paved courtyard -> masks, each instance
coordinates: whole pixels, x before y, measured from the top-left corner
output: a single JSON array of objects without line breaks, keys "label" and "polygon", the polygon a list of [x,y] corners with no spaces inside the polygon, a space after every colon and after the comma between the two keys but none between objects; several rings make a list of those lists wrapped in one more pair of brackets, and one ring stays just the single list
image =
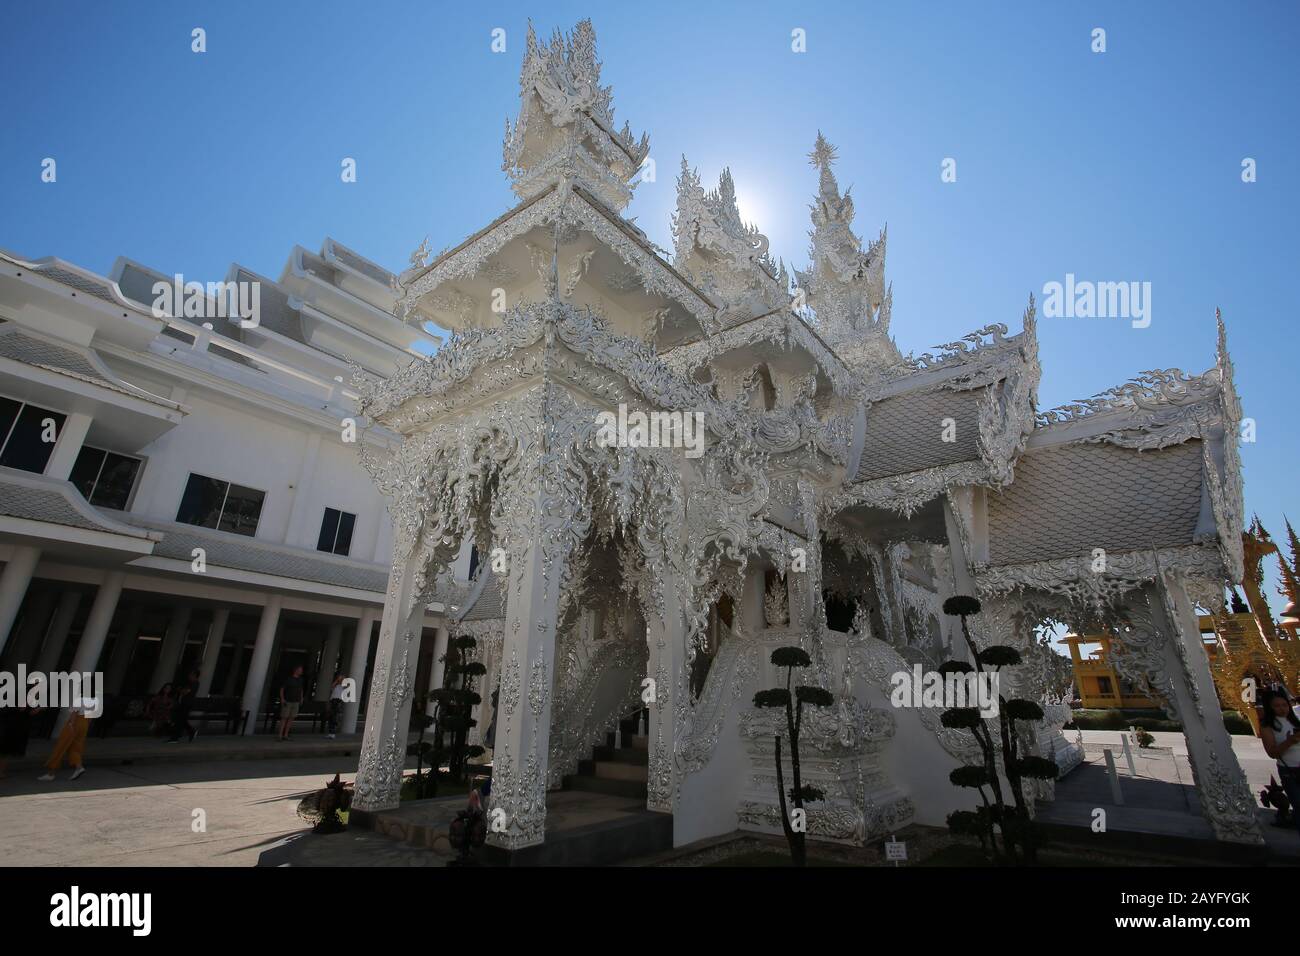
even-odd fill
[{"label": "paved courtyard", "polygon": [[[96,766],[88,760],[88,773],[71,782],[65,769],[51,784],[36,781],[37,770],[11,768],[8,778],[0,782],[0,842],[6,866],[252,866],[292,861],[285,853],[285,840],[307,830],[295,811],[300,798],[340,771],[346,778],[355,773],[357,758],[338,756],[105,766]],[[413,851],[373,834],[347,834],[312,839],[324,846],[327,841],[383,841],[382,862],[399,864]],[[195,830],[205,816],[205,830]],[[366,853],[366,862],[381,862]]]}]

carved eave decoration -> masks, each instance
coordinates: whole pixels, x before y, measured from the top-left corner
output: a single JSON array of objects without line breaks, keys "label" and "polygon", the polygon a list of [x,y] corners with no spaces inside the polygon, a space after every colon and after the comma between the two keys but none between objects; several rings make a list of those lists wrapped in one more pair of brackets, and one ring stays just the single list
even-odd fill
[{"label": "carved eave decoration", "polygon": [[575,301],[586,298],[593,307],[609,301],[643,315],[643,337],[667,348],[677,341],[711,333],[717,305],[672,267],[637,228],[614,213],[581,184],[566,180],[533,196],[428,265],[410,270],[399,279],[397,314],[409,322],[429,321],[454,331],[500,323],[502,312],[493,310],[504,294],[506,308],[520,304],[520,298],[544,299],[552,295]]},{"label": "carved eave decoration", "polygon": [[975,569],[976,584],[982,598],[1040,594],[1056,598],[1078,611],[1106,612],[1135,590],[1156,580],[1160,573],[1177,572],[1184,576],[1193,599],[1203,607],[1221,606],[1224,583],[1228,575],[1220,548],[1191,544],[1183,547],[1107,553],[1104,570],[1094,570],[1095,562],[1090,554],[1016,565],[977,565]]}]

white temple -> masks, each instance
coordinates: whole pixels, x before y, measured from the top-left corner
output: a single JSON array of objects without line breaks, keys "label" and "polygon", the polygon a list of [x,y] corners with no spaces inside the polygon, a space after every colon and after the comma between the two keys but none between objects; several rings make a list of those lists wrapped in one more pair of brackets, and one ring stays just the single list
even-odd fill
[{"label": "white temple", "polygon": [[[914,821],[936,825],[975,797],[949,784],[949,770],[978,756],[968,732],[942,728],[938,709],[890,707],[891,674],[967,655],[955,621],[940,610],[949,595],[977,595],[984,610],[971,620],[977,643],[1017,646],[1026,659],[1012,674],[1018,696],[1044,698],[1041,629],[1054,624],[1114,632],[1122,675],[1149,689],[1184,726],[1204,813],[1220,840],[1260,843],[1247,784],[1223,729],[1195,611],[1222,606],[1224,585],[1242,578],[1242,486],[1237,444],[1240,411],[1222,322],[1215,364],[1201,375],[1156,370],[1089,400],[1041,413],[1035,403],[1040,372],[1032,297],[1017,335],[996,322],[921,357],[903,356],[892,340],[885,232],[866,244],[854,231],[854,204],[835,179],[835,150],[819,133],[810,156],[815,175],[809,266],[789,276],[755,226],[742,223],[728,170],[713,190],[682,160],[670,256],[623,216],[650,145],[616,122],[588,21],[546,43],[528,33],[517,121],[506,126],[503,165],[520,203],[477,233],[430,260],[424,246],[395,283],[396,313],[417,329],[430,322],[453,332],[443,348],[384,377],[357,369],[358,410],[369,430],[397,440],[360,442],[366,466],[390,503],[394,545],[353,806],[372,813],[396,807],[407,747],[421,625],[432,604],[453,634],[474,634],[486,670],[478,732],[496,718],[491,805],[506,823],[488,841],[511,852],[545,842],[548,801],[619,719],[638,710],[649,686],[647,808],[671,816],[675,846],[740,828],[780,830],[771,740],[784,726],[751,699],[778,680],[770,650],[797,643],[814,661],[804,680],[833,692],[833,707],[808,713],[803,732],[804,778],[827,794],[807,812],[812,837],[862,843]],[[600,440],[601,413],[702,415],[704,454],[648,442]],[[1035,746],[1067,772],[1082,755],[1059,734],[1067,708],[1048,700]],[[481,558],[469,587],[455,585],[449,568],[473,546]]]}]

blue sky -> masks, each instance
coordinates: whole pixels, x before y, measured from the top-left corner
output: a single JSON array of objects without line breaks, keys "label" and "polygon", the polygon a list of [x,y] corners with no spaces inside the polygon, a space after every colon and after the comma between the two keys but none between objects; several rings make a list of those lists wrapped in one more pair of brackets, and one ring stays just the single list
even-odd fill
[{"label": "blue sky", "polygon": [[[1243,448],[1247,505],[1280,537],[1284,510],[1300,519],[1291,491],[1297,461],[1292,347],[1300,126],[1296,99],[1300,6],[1293,2],[694,4],[468,4],[327,2],[117,3],[53,1],[9,6],[0,38],[0,72],[8,94],[0,141],[0,246],[32,257],[54,254],[103,273],[119,253],[197,280],[221,278],[232,260],[275,278],[295,242],[315,249],[328,234],[392,269],[428,234],[434,250],[456,243],[513,204],[500,164],[504,119],[516,113],[518,72],[528,16],[543,36],[592,15],[618,118],[649,132],[658,181],[641,185],[629,211],[657,243],[667,247],[676,171],[683,152],[709,183],[729,164],[743,209],[771,237],[773,253],[798,266],[807,261],[807,208],[817,181],[805,158],[819,128],[839,149],[838,178],[854,191],[859,232],[870,238],[888,221],[895,335],[902,349],[920,351],[996,320],[1016,328],[1028,294],[1063,278],[1152,282],[1152,323],[1142,330],[1121,319],[1040,320],[1043,408],[1093,394],[1145,369],[1178,366],[1198,373],[1213,364],[1215,306],[1223,308],[1246,414],[1256,419],[1258,441]],[[345,185],[339,175],[343,157],[356,158],[359,181]],[[192,28],[206,29],[208,53],[191,53]],[[58,183],[39,180],[44,157],[57,160]],[[791,30],[806,30],[807,53],[791,52]],[[957,182],[940,182],[940,163],[956,159]],[[506,30],[506,53],[491,53],[491,30]],[[1094,27],[1106,29],[1107,52],[1090,51]],[[1240,181],[1245,157],[1257,161],[1258,182]]]}]

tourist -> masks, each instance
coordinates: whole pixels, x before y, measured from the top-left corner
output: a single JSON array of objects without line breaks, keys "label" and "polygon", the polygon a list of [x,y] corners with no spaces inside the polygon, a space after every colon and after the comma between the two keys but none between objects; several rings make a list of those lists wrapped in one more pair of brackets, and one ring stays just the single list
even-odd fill
[{"label": "tourist", "polygon": [[331,687],[327,713],[328,739],[335,739],[343,705],[344,689],[344,677],[342,671],[335,671]]},{"label": "tourist", "polygon": [[303,674],[305,669],[300,665],[293,667],[291,675],[283,684],[280,691],[280,717],[279,740],[288,741],[291,726],[298,714],[301,704],[304,686]]},{"label": "tourist", "polygon": [[86,702],[79,706],[73,707],[63,728],[45,765],[47,772],[38,778],[41,781],[54,781],[56,772],[66,758],[73,771],[69,779],[75,780],[84,774],[83,756],[90,722],[87,712],[94,709],[93,702]]},{"label": "tourist", "polygon": [[197,696],[200,678],[200,672],[196,669],[191,671],[187,681],[180,690],[174,709],[172,724],[172,735],[168,742],[178,742],[182,734],[188,735],[188,739],[191,743],[197,734],[197,730],[190,724],[188,719]]},{"label": "tourist", "polygon": [[172,721],[172,713],[175,703],[172,683],[165,683],[150,700],[146,708],[146,716],[150,721],[150,734],[159,735],[166,729],[170,728]]},{"label": "tourist", "polygon": [[1300,830],[1300,746],[1300,721],[1285,694],[1266,690],[1262,706],[1263,718],[1261,722],[1260,736],[1266,753],[1277,761],[1278,777],[1290,803],[1293,821]]},{"label": "tourist", "polygon": [[5,779],[8,760],[14,757],[21,757],[25,755],[28,743],[32,719],[42,708],[24,706],[0,708],[0,780]]}]

